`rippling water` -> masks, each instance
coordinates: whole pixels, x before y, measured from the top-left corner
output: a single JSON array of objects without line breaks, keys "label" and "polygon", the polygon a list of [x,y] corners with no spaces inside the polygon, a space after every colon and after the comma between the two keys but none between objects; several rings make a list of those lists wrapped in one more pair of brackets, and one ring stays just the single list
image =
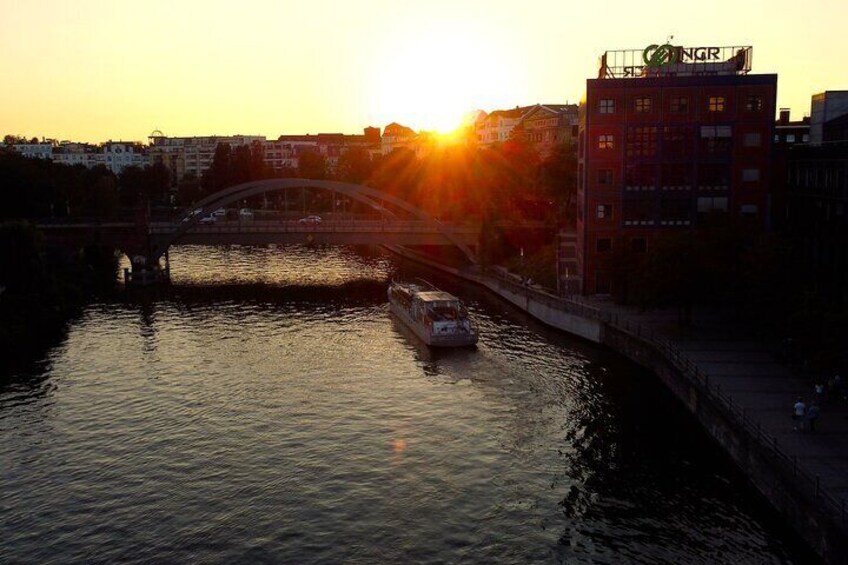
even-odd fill
[{"label": "rippling water", "polygon": [[477,349],[432,352],[387,313],[385,283],[393,275],[418,274],[386,255],[359,254],[347,249],[183,247],[172,252],[173,287],[92,304],[69,327],[66,338],[29,369],[6,376],[0,386],[0,462],[2,466],[0,561],[11,563],[132,562],[263,563],[548,563],[699,563],[798,562],[804,559],[724,459],[650,377],[606,352],[545,329],[478,290],[439,278],[439,285],[464,297],[482,330]]}]

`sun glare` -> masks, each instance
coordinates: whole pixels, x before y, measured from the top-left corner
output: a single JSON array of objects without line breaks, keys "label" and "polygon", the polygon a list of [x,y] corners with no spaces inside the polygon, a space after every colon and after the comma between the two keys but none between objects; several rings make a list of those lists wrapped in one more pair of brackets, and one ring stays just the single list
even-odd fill
[{"label": "sun glare", "polygon": [[379,88],[375,101],[381,113],[415,129],[434,131],[443,134],[449,134],[458,128],[467,112],[475,108],[485,88],[486,67],[491,66],[491,57],[483,53],[479,43],[473,40],[466,32],[442,30],[434,30],[411,39],[407,39],[388,55],[385,65],[381,66],[376,84]]}]

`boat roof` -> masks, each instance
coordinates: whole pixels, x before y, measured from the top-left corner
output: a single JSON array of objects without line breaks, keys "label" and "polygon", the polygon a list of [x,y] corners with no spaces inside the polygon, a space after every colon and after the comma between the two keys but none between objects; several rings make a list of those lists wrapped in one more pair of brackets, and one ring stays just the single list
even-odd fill
[{"label": "boat roof", "polygon": [[425,302],[446,301],[457,301],[458,299],[454,296],[446,292],[442,291],[425,291],[416,293],[417,297],[421,300]]}]

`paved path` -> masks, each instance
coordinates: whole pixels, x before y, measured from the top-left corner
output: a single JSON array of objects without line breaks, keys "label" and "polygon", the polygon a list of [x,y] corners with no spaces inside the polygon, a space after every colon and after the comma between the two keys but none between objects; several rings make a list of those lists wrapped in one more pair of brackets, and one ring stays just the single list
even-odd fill
[{"label": "paved path", "polygon": [[848,404],[845,400],[825,398],[821,404],[821,414],[814,432],[795,431],[791,413],[796,398],[801,397],[808,403],[814,398],[814,383],[779,363],[775,357],[776,348],[752,339],[730,323],[707,313],[694,313],[692,327],[683,336],[677,328],[677,317],[675,310],[642,312],[632,308],[621,307],[600,299],[588,299],[587,303],[618,314],[620,319],[626,319],[651,329],[656,334],[668,340],[709,378],[710,385],[719,385],[721,392],[732,399],[733,405],[744,408],[747,420],[760,425],[763,432],[777,439],[779,448],[791,458],[796,456],[798,465],[814,477],[819,476],[822,490],[844,504],[848,514]]}]

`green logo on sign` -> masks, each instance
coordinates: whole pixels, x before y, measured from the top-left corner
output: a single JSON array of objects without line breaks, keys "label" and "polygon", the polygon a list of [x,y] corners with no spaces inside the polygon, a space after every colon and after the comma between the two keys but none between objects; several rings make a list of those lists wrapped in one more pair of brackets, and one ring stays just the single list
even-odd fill
[{"label": "green logo on sign", "polygon": [[676,63],[678,58],[677,49],[669,43],[662,45],[649,45],[643,52],[643,60],[648,67],[659,67]]}]

